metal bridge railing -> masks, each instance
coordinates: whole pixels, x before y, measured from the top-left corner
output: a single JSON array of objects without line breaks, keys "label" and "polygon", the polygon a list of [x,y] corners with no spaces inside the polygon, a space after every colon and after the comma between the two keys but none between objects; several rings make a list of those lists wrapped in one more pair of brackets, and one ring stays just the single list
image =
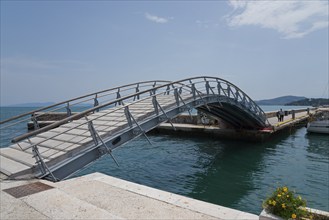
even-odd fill
[{"label": "metal bridge railing", "polygon": [[[176,87],[181,93],[184,91],[192,94],[195,99],[197,95],[216,95],[229,98],[228,101],[238,103],[244,109],[264,121],[264,124],[268,124],[266,116],[263,110],[246,94],[240,89],[238,87],[227,81],[216,77],[196,77],[174,82],[162,81],[153,81],[141,82],[127,85],[90,94],[39,109],[11,118],[0,122],[1,130],[7,129],[19,123],[25,122],[26,123],[31,120],[30,115],[34,116],[36,112],[43,112],[43,114],[56,111],[65,110],[67,111],[68,117],[55,123],[20,136],[20,138],[13,138],[13,143],[46,131],[59,126],[73,120],[84,117],[89,114],[104,109],[109,108],[114,105],[119,105],[123,102],[133,102],[143,97],[152,97],[151,92],[154,93],[153,96],[162,92],[168,94],[172,93]],[[90,101],[94,101],[92,107],[74,115],[71,114],[71,107],[84,103],[90,103]],[[32,117],[32,120],[35,119],[37,123],[37,118]]]},{"label": "metal bridge railing", "polygon": [[[68,100],[45,107],[40,108],[0,121],[0,125],[1,145],[6,144],[12,139],[16,136],[23,134],[22,132],[26,131],[27,123],[33,120],[34,126],[36,130],[40,129],[39,122],[39,118],[50,113],[57,112],[65,112],[68,118],[73,115],[74,111],[81,112],[93,108],[95,108],[95,111],[99,111],[103,109],[94,107],[103,106],[103,108],[108,108],[112,106],[103,104],[122,97],[140,92],[163,84],[166,84],[170,81],[157,80],[159,81],[148,81],[135,83],[117,87],[89,94]],[[82,113],[81,117],[85,116]]]},{"label": "metal bridge railing", "polygon": [[[50,140],[60,139],[62,135],[69,134],[76,129],[80,129],[79,138],[73,135],[71,139],[66,139],[67,147],[60,150],[69,151],[73,145],[85,146],[84,150],[97,148],[102,149],[103,154],[108,153],[112,156],[111,151],[118,146],[118,142],[125,142],[138,136],[143,135],[149,140],[146,135],[146,132],[161,123],[167,121],[179,114],[201,106],[207,106],[211,100],[218,103],[225,102],[237,106],[247,112],[253,117],[265,126],[269,124],[265,114],[261,108],[248,96],[236,86],[225,80],[213,77],[195,77],[174,82],[162,81],[151,81],[138,83],[107,90],[70,100],[48,107],[41,109],[42,111],[56,106],[65,105],[70,106],[73,101],[80,103],[92,100],[96,98],[106,97],[106,101],[100,102],[89,108],[77,114],[71,114],[66,118],[44,127],[25,134],[20,135],[12,139],[12,143],[17,143],[23,151],[32,150],[40,171],[39,177],[51,174],[56,180],[52,173],[53,168],[49,168],[44,159],[48,158],[56,157],[56,152],[48,154],[54,149],[57,149],[58,145],[47,146],[45,143]],[[0,123],[3,124],[17,120],[39,111],[39,109],[5,121]],[[99,120],[112,116],[116,116],[111,123],[103,124],[99,124]],[[132,134],[123,141],[120,139],[123,133],[133,131]],[[143,105],[148,110],[144,110],[139,114],[137,110]],[[53,132],[50,130],[60,127],[61,132]],[[40,152],[37,146],[41,146],[47,149]],[[148,122],[152,122],[145,128],[144,124]],[[48,153],[46,157],[44,153]]]}]

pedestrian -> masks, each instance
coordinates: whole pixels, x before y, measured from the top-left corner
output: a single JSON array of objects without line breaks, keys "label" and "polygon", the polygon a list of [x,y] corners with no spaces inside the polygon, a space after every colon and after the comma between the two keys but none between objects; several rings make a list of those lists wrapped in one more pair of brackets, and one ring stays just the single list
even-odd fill
[{"label": "pedestrian", "polygon": [[282,109],[281,108],[279,113],[280,117],[280,121],[282,122],[284,119],[284,113]]},{"label": "pedestrian", "polygon": [[279,123],[280,119],[280,114],[278,110],[276,113],[276,115]]}]

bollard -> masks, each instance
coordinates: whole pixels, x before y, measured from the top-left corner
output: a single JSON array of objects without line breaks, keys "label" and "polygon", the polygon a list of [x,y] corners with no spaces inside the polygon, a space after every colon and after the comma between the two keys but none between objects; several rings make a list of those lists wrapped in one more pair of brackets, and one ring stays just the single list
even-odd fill
[{"label": "bollard", "polygon": [[295,110],[292,110],[292,118],[294,121],[295,117]]}]

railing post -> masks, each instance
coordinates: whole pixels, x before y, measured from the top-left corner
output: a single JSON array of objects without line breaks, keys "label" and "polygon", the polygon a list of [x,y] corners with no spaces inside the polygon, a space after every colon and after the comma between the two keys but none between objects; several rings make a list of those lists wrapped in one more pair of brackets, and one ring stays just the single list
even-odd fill
[{"label": "railing post", "polygon": [[69,102],[67,102],[66,110],[67,112],[67,117],[70,117],[72,115],[71,110],[69,104]]},{"label": "railing post", "polygon": [[[106,153],[110,154],[110,155],[118,167],[119,165],[117,161],[112,154],[112,151],[106,144],[98,133],[94,127],[93,122],[88,120],[88,119],[86,116],[85,118],[88,122],[88,128],[91,134],[93,140],[95,144],[95,146],[97,146],[99,142],[98,143],[98,139],[99,139],[101,143],[104,147],[106,151]],[[101,150],[99,151],[103,154]]]},{"label": "railing post", "polygon": [[170,93],[170,85],[167,85],[166,92],[165,94],[169,95]]},{"label": "railing post", "polygon": [[133,126],[131,118],[131,114],[127,105],[124,109],[124,112],[129,126],[132,127]]},{"label": "railing post", "polygon": [[[156,92],[156,89],[154,89],[153,88],[153,94],[157,93]],[[153,87],[154,88],[156,87],[156,82],[154,82]]]},{"label": "railing post", "polygon": [[243,93],[242,96],[243,94],[242,100],[242,104],[247,107],[246,104],[246,97]]},{"label": "railing post", "polygon": [[230,85],[227,85],[228,98],[229,97],[230,97],[231,90]]},{"label": "railing post", "polygon": [[98,144],[98,140],[97,138],[95,129],[92,121],[89,121],[87,117],[85,117],[88,122],[88,129],[91,135],[95,145],[96,147]]},{"label": "railing post", "polygon": [[155,95],[156,93],[156,89],[151,89],[150,91],[150,95]]},{"label": "railing post", "polygon": [[193,97],[194,101],[196,98],[196,90],[194,82],[191,86],[191,87],[192,92],[191,90]]},{"label": "railing post", "polygon": [[292,113],[292,118],[294,121],[295,117],[295,110],[293,108]]},{"label": "railing post", "polygon": [[176,102],[176,104],[178,107],[180,103],[179,102],[179,95],[176,87],[174,90],[174,94]]},{"label": "railing post", "polygon": [[33,113],[32,116],[32,120],[34,124],[34,129],[39,129],[40,127],[38,121],[37,121],[35,113]]},{"label": "railing post", "polygon": [[[32,145],[32,150],[33,156],[35,159],[38,166],[40,170],[41,176],[43,176],[47,175],[47,171],[49,173],[52,178],[55,182],[59,180],[55,177],[46,164],[43,160],[40,153],[39,152],[37,145]],[[31,144],[30,140],[29,141]]]},{"label": "railing post", "polygon": [[221,89],[222,91],[221,83],[218,81],[217,83],[218,95],[221,95]]},{"label": "railing post", "polygon": [[[97,97],[97,95],[96,93],[94,100],[94,107],[98,106],[99,104]],[[99,109],[96,109],[95,112],[99,112]]]},{"label": "railing post", "polygon": [[42,175],[46,174],[46,169],[43,165],[41,158],[38,156],[40,155],[38,149],[36,145],[32,145],[32,150],[33,156],[35,159],[39,169]]},{"label": "railing post", "polygon": [[138,94],[140,90],[139,89],[139,84],[137,84],[137,86],[135,90],[136,92],[137,95],[134,96],[134,102],[137,96],[137,100],[139,100],[140,96],[141,95],[137,94],[137,92]]},{"label": "railing post", "polygon": [[235,95],[235,100],[238,101],[239,97],[239,91],[237,89]]},{"label": "railing post", "polygon": [[155,111],[156,115],[159,115],[158,103],[156,99],[156,96],[153,96],[152,99],[153,106]]},{"label": "railing post", "polygon": [[[206,81],[205,88],[206,86],[206,91],[207,95],[209,95],[210,85],[209,86],[209,81]],[[206,79],[205,78],[205,80],[206,80]]]},{"label": "railing post", "polygon": [[[118,88],[117,95],[116,99],[120,99],[121,97],[120,92],[120,88]],[[122,103],[122,101],[118,101],[120,102],[117,102],[115,104],[116,107],[117,103],[119,104],[117,105],[121,105]]]}]

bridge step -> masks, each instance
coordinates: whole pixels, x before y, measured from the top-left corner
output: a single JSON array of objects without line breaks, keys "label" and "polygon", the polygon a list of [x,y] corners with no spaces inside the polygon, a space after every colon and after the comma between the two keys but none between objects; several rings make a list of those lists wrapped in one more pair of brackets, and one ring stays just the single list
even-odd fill
[{"label": "bridge step", "polygon": [[7,179],[9,177],[0,171],[0,182]]},{"label": "bridge step", "polygon": [[35,159],[31,157],[31,154],[18,150],[17,150],[13,148],[1,148],[0,151],[0,155],[1,155],[7,158],[12,160],[23,164],[29,167],[30,167],[34,166],[36,161]]},{"label": "bridge step", "polygon": [[0,172],[6,174],[4,175],[11,176],[12,174],[21,173],[19,172],[30,170],[31,166],[28,166],[22,163],[15,160],[10,159],[2,155],[0,155],[0,164],[1,164],[0,168]]}]

